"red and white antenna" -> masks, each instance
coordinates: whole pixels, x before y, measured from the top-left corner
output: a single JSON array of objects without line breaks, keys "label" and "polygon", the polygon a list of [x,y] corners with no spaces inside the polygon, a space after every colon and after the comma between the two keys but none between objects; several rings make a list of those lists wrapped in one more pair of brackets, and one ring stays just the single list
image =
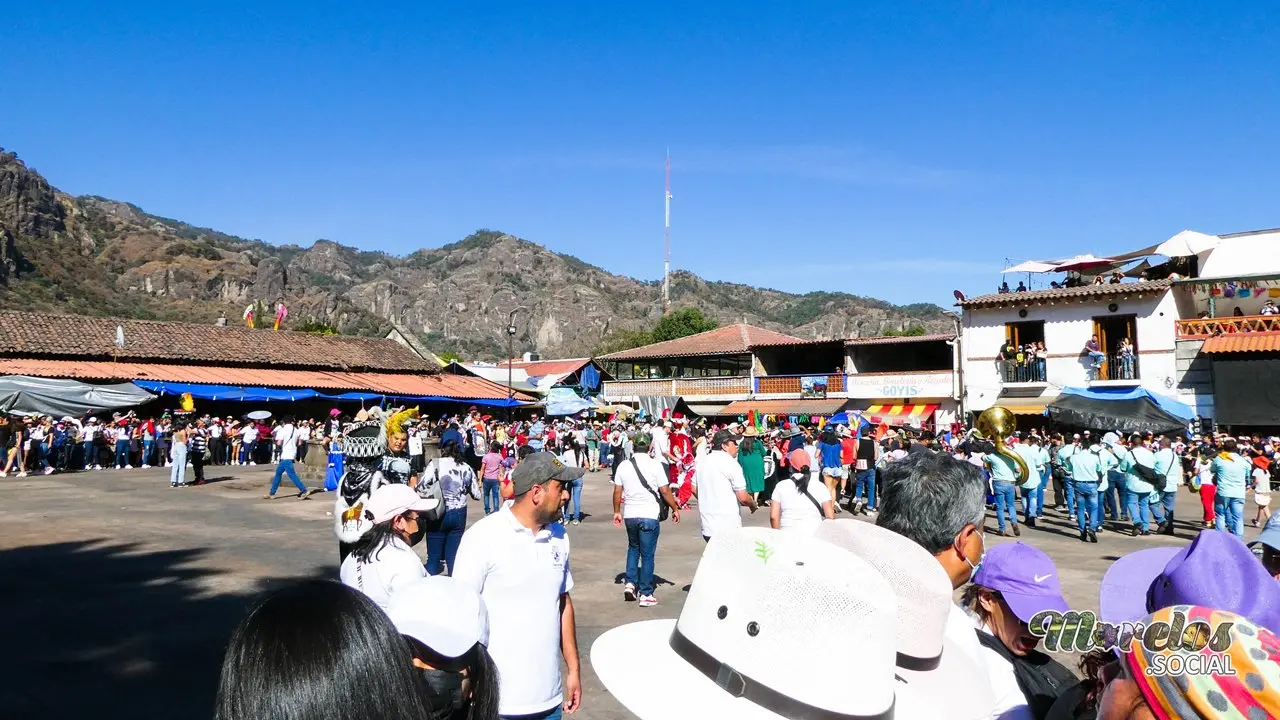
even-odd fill
[{"label": "red and white antenna", "polygon": [[672,197],[670,180],[671,174],[669,147],[666,154],[665,171],[664,216],[664,243],[665,247],[664,264],[664,272],[662,288],[663,310],[665,316],[670,310],[670,253],[671,249],[670,238],[670,204]]}]

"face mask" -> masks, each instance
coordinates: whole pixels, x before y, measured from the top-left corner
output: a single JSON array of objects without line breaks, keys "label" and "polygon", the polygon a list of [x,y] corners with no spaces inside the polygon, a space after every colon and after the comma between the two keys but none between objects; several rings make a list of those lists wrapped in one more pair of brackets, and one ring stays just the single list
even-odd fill
[{"label": "face mask", "polygon": [[465,707],[466,701],[462,693],[464,679],[462,674],[433,669],[421,671],[425,677],[432,710],[430,716],[430,720],[445,720],[452,717]]},{"label": "face mask", "polygon": [[983,533],[979,532],[979,536],[983,546],[979,561],[975,564],[969,561],[967,557],[962,556],[966,563],[969,564],[972,570],[971,572],[970,581],[975,576],[979,569],[984,564],[986,552],[985,543],[985,537]]}]

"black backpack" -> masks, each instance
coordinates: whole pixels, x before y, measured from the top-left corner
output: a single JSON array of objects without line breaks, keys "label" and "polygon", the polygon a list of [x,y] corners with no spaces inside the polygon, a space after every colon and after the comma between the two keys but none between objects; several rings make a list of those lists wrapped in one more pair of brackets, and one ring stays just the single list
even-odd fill
[{"label": "black backpack", "polygon": [[1006,648],[1000,640],[993,635],[978,629],[977,634],[980,643],[998,654],[1012,664],[1018,684],[1034,717],[1038,720],[1046,718],[1057,699],[1081,683],[1068,668],[1044,653],[1032,649],[1026,656],[1016,656]]},{"label": "black backpack", "polygon": [[1138,476],[1148,483],[1157,484],[1162,484],[1164,480],[1163,476],[1156,472],[1155,468],[1138,462],[1136,457],[1130,450],[1130,456],[1133,461],[1135,471]]}]

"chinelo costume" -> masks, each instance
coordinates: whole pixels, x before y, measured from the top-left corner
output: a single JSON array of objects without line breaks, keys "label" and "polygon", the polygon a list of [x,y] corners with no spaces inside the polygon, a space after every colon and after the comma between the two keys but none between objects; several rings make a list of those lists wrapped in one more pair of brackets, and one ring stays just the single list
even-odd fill
[{"label": "chinelo costume", "polygon": [[405,421],[417,416],[416,408],[388,416],[379,407],[360,411],[353,423],[346,426],[343,434],[342,451],[345,456],[345,467],[339,483],[334,511],[335,533],[339,539],[340,558],[345,558],[351,548],[374,524],[364,508],[372,493],[385,483],[409,483],[409,459],[388,455],[388,435],[401,432]]}]

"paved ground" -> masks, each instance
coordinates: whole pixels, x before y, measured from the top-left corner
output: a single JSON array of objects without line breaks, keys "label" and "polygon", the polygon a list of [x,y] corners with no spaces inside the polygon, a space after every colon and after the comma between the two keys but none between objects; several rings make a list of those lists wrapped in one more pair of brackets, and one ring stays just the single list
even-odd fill
[{"label": "paved ground", "polygon": [[[210,486],[172,491],[160,469],[0,479],[0,499],[4,531],[0,536],[0,607],[6,651],[0,661],[0,716],[17,718],[110,717],[209,717],[224,643],[252,597],[292,577],[336,577],[337,554],[331,527],[331,496],[320,495],[308,501],[261,499],[271,468],[210,468]],[[622,602],[619,573],[625,557],[625,534],[610,525],[610,490],[603,472],[588,476],[583,507],[596,513],[579,527],[572,527],[575,592],[586,689],[581,718],[598,720],[630,717],[594,679],[587,654],[592,641],[606,629],[634,620],[677,616],[703,546],[694,513],[679,525],[664,525],[657,565],[661,606],[646,610]],[[1042,530],[1023,530],[1023,539],[1043,549],[1056,559],[1070,603],[1077,608],[1096,608],[1098,583],[1110,562],[1131,550],[1186,541],[1196,532],[1190,523],[1180,523],[1178,538],[1134,538],[1104,532],[1098,545],[1079,544],[1074,530],[1052,513]],[[1179,496],[1179,515],[1189,521],[1201,518],[1198,503],[1186,491]],[[761,511],[747,522],[766,525],[768,516]],[[473,503],[472,521],[481,514]],[[989,535],[992,544],[1007,540]]]}]

